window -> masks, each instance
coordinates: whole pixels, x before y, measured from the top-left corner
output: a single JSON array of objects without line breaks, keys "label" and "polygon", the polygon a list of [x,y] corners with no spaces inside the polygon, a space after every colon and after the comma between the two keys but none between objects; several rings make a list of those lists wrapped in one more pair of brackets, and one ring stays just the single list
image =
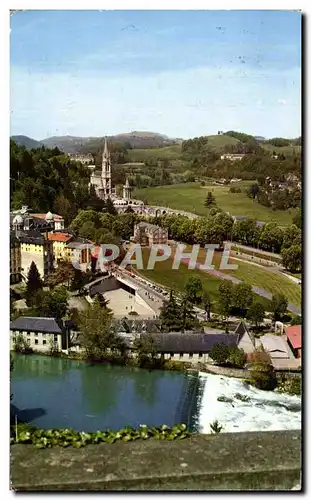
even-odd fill
[{"label": "window", "polygon": [[35,339],[35,344],[38,344],[38,339]]},{"label": "window", "polygon": [[30,336],[30,332],[27,332],[27,336]]},{"label": "window", "polygon": [[174,353],[172,353],[171,352],[170,357],[174,357]]},{"label": "window", "polygon": [[189,353],[189,358],[192,358],[193,357],[193,353]]},{"label": "window", "polygon": [[43,339],[42,344],[45,345],[46,345],[46,341],[47,340]]},{"label": "window", "polygon": [[38,336],[38,332],[35,332],[35,336]]},{"label": "window", "polygon": [[180,353],[180,358],[182,358],[183,357],[183,353]]},{"label": "window", "polygon": [[199,355],[200,359],[203,355],[202,352],[200,352]]},{"label": "window", "polygon": [[54,334],[54,342],[57,342],[58,340],[58,335],[56,334]]}]

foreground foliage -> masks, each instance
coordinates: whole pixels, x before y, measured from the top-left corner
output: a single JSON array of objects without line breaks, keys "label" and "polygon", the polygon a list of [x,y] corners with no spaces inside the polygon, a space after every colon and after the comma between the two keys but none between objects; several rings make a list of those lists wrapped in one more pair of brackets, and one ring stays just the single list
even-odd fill
[{"label": "foreground foliage", "polygon": [[130,427],[126,427],[118,431],[105,430],[87,433],[88,432],[78,432],[71,429],[58,429],[44,430],[31,427],[26,424],[19,424],[16,426],[12,426],[11,433],[11,444],[21,443],[26,444],[32,444],[39,448],[48,448],[54,446],[58,446],[67,447],[72,446],[76,448],[80,448],[88,444],[111,443],[119,441],[126,442],[141,439],[171,440],[188,438],[191,434],[185,424],[175,425],[171,428],[165,425],[158,427],[149,427],[146,425],[140,425],[137,430]]}]

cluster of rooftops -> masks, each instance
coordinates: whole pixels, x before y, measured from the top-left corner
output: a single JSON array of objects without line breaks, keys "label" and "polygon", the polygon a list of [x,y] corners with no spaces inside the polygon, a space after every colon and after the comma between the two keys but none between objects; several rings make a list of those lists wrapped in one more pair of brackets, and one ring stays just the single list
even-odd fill
[{"label": "cluster of rooftops", "polygon": [[[208,353],[212,348],[216,344],[222,343],[229,347],[233,347],[237,345],[242,336],[247,330],[246,326],[243,321],[239,324],[234,333],[229,334],[216,330],[212,330],[208,333],[182,332],[161,333],[159,320],[130,320],[126,317],[121,320],[115,321],[113,326],[116,331],[124,337],[125,341],[131,341],[136,333],[144,334],[149,333],[153,338],[157,347],[160,351],[180,353],[178,352]],[[10,331],[47,333],[62,334],[73,326],[71,322],[58,322],[55,318],[33,317],[20,317],[10,323]],[[79,344],[79,336],[77,336],[75,343]]]}]

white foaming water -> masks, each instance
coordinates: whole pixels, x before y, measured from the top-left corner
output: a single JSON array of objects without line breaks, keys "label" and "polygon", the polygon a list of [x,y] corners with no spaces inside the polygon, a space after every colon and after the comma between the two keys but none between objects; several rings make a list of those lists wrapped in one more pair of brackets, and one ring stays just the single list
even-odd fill
[{"label": "white foaming water", "polygon": [[[300,396],[293,396],[271,391],[263,391],[247,385],[243,382],[237,379],[212,374],[200,373],[200,381],[202,385],[202,393],[197,421],[198,431],[202,433],[210,433],[210,423],[217,419],[224,428],[222,432],[268,431],[283,430],[301,430],[301,400]],[[249,397],[250,401],[244,402],[236,398],[237,393],[243,396]],[[221,402],[216,399],[222,396],[232,400],[232,402]]]}]

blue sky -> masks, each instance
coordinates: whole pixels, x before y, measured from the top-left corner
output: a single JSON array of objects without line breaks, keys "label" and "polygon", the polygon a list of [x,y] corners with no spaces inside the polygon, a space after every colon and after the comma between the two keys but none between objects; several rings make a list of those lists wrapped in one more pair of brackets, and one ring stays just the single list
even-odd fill
[{"label": "blue sky", "polygon": [[267,137],[298,137],[301,133],[301,16],[298,12],[282,11],[27,11],[15,13],[11,18],[11,134],[21,134],[40,139],[54,135],[101,136],[137,130],[148,130],[184,138],[215,133],[219,130],[237,130]]}]

